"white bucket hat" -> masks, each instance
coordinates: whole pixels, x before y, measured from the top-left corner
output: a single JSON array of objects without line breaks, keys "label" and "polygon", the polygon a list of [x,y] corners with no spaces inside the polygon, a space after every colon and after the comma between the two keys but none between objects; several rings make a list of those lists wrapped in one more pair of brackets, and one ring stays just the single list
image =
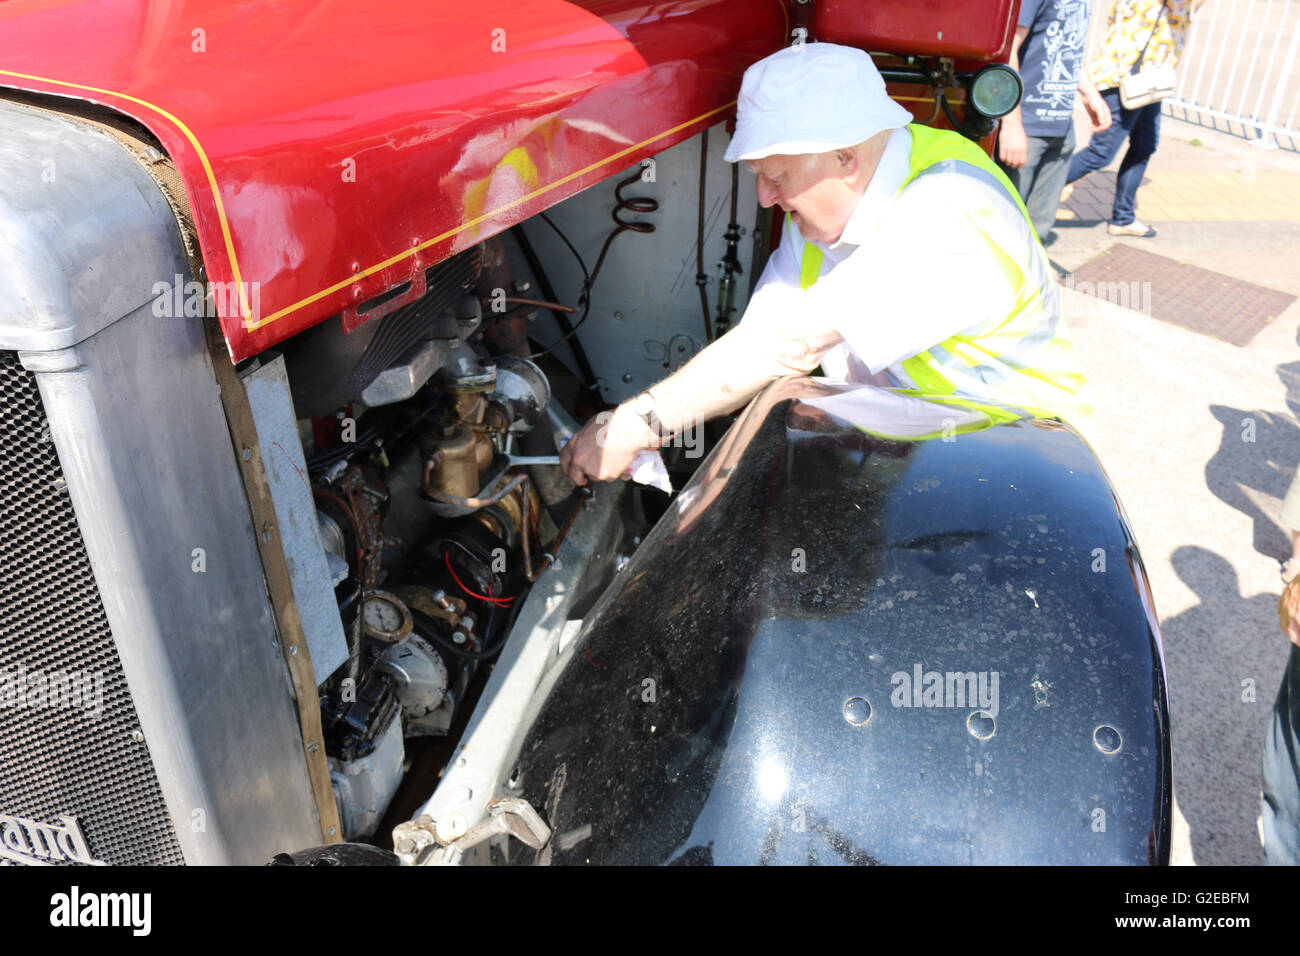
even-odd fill
[{"label": "white bucket hat", "polygon": [[883,79],[867,53],[851,47],[827,43],[807,43],[783,49],[751,65],[744,74],[739,97],[736,130],[723,158],[729,162],[758,159],[775,154],[801,154],[827,152],[863,142],[883,130],[902,127],[913,121],[912,114],[889,97]]}]

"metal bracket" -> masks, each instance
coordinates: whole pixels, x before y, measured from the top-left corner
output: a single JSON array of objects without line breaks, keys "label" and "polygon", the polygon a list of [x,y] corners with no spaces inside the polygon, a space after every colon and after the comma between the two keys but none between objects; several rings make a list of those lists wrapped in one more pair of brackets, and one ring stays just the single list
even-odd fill
[{"label": "metal bracket", "polygon": [[360,326],[372,320],[389,314],[394,311],[423,297],[427,290],[427,281],[425,269],[417,269],[408,281],[410,286],[408,290],[391,298],[383,299],[389,293],[383,293],[357,305],[345,308],[341,314],[341,323],[343,334],[349,334]]},{"label": "metal bracket", "polygon": [[488,803],[489,819],[478,824],[451,840],[446,833],[440,834],[431,817],[423,815],[416,820],[403,823],[394,828],[394,844],[398,856],[406,865],[455,865],[465,852],[499,835],[513,836],[532,849],[541,850],[551,838],[552,831],[528,801],[518,798],[496,798]]}]

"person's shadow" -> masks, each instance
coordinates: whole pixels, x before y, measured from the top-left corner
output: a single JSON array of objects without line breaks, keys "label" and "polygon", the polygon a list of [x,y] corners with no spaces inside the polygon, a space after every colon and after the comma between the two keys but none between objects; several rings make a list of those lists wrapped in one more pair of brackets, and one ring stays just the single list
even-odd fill
[{"label": "person's shadow", "polygon": [[1256,821],[1259,809],[1262,746],[1266,727],[1290,647],[1278,628],[1275,595],[1241,596],[1235,570],[1225,558],[1199,546],[1182,546],[1173,553],[1172,563],[1181,580],[1199,596],[1201,603],[1162,623],[1170,702],[1176,801],[1189,826],[1193,856],[1198,865],[1250,865],[1262,861]]},{"label": "person's shadow", "polygon": [[1279,500],[1285,497],[1300,460],[1300,429],[1292,418],[1300,413],[1300,361],[1277,367],[1276,372],[1287,388],[1287,402],[1292,415],[1257,410],[1247,411],[1220,405],[1211,405],[1211,412],[1224,428],[1220,447],[1206,465],[1206,484],[1214,495],[1252,519],[1253,524],[1253,546],[1257,552],[1280,561],[1291,555],[1290,530],[1280,527],[1275,510],[1268,512],[1249,495],[1248,489]]},{"label": "person's shadow", "polygon": [[[1075,183],[1075,188],[1070,197],[1059,205],[1054,228],[1089,228],[1109,221],[1113,208],[1117,174],[1115,170],[1103,169],[1087,174]],[[1062,218],[1059,211],[1062,208],[1070,211],[1071,217]],[[1139,187],[1150,183],[1150,178],[1144,177]]]}]

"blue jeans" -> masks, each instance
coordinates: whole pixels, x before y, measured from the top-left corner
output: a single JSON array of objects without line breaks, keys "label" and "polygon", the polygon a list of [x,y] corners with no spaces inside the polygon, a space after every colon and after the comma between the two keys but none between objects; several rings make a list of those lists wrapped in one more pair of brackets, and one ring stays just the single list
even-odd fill
[{"label": "blue jeans", "polygon": [[1156,102],[1135,110],[1123,109],[1117,88],[1100,91],[1111,112],[1112,124],[1107,130],[1093,135],[1090,144],[1072,157],[1066,183],[1072,183],[1091,172],[1104,168],[1113,158],[1127,138],[1129,145],[1118,171],[1111,222],[1118,226],[1128,225],[1135,220],[1136,193],[1144,175],[1146,165],[1158,147],[1161,103]]},{"label": "blue jeans", "polygon": [[1262,834],[1266,864],[1300,865],[1300,648],[1292,644],[1288,664],[1275,704],[1264,745],[1261,802]]},{"label": "blue jeans", "polygon": [[1046,239],[1055,220],[1075,144],[1074,130],[1072,123],[1063,135],[1054,137],[1027,136],[1027,160],[1023,167],[1016,169],[1005,166],[998,159],[998,164],[1019,193],[1025,204],[1035,230],[1042,241]]}]

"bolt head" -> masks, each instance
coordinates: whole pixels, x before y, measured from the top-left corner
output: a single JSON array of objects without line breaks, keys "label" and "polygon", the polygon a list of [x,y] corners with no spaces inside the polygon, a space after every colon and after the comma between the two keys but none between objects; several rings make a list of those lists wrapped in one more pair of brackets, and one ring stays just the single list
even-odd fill
[{"label": "bolt head", "polygon": [[454,813],[440,818],[437,822],[435,830],[440,841],[451,842],[463,835],[468,830],[467,822],[462,814]]}]

